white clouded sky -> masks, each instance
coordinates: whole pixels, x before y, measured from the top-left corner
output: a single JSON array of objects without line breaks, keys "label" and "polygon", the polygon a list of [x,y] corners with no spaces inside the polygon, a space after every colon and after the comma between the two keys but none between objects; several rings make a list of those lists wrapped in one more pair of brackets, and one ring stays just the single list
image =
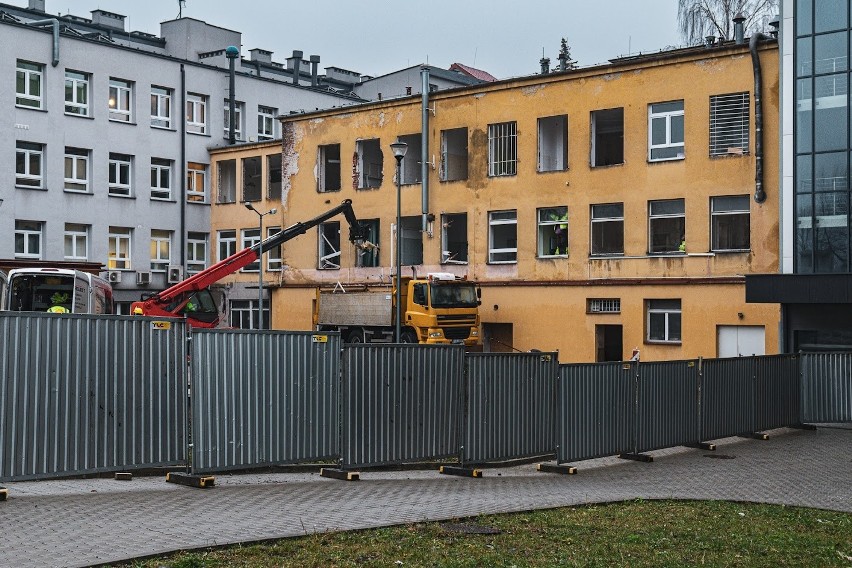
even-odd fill
[{"label": "white clouded sky", "polygon": [[[315,0],[296,2],[288,0],[186,0],[182,15],[241,32],[245,57],[251,48],[273,50],[273,60],[283,62],[295,49],[322,56],[321,67],[336,66],[375,76],[400,68],[425,62],[445,68],[455,61],[483,69],[500,78],[538,73],[542,49],[555,67],[561,38],[566,36],[572,55],[582,66],[605,62],[611,58],[630,53],[655,51],[682,43],[676,29],[676,0]],[[159,22],[178,17],[178,0],[46,0],[46,12],[90,17],[89,10],[100,8],[127,16],[128,29],[159,34]],[[24,7],[27,0],[1,0]]]}]

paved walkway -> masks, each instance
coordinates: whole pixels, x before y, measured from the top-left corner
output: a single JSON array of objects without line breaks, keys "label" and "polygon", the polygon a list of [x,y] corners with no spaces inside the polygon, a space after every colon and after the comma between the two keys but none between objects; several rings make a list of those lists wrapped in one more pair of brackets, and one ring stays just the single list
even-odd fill
[{"label": "paved walkway", "polygon": [[0,503],[0,567],[84,566],[179,550],[291,536],[323,531],[376,527],[402,523],[640,498],[715,499],[785,504],[852,512],[852,425],[805,431],[783,429],[771,432],[768,442],[735,438],[719,441],[716,453],[682,448],[652,453],[656,460],[649,464],[607,458],[581,463],[576,477],[537,473],[533,465],[485,471],[483,479],[442,476],[433,471],[395,472],[362,472],[360,482],[334,481],[310,473],[216,476],[216,488],[201,490],[165,483],[162,478],[138,478],[128,483],[106,479],[8,483],[9,499]]}]

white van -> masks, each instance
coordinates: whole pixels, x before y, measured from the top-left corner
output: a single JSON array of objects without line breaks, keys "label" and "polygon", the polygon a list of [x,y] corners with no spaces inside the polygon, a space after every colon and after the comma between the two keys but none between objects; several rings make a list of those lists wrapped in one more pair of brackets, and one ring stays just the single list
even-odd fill
[{"label": "white van", "polygon": [[23,311],[89,314],[113,314],[113,293],[111,285],[104,279],[92,274],[76,270],[49,268],[21,268],[11,270],[8,275],[7,298],[0,304],[5,309],[11,311]]}]

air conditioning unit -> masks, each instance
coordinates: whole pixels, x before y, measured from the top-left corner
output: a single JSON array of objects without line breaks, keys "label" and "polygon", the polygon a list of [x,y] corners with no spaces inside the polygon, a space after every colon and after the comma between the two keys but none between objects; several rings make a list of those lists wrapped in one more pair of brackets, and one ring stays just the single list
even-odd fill
[{"label": "air conditioning unit", "polygon": [[121,278],[122,274],[120,271],[108,271],[107,276],[108,281],[113,284],[121,282]]},{"label": "air conditioning unit", "polygon": [[146,285],[150,284],[151,274],[150,272],[136,272],[136,285]]},{"label": "air conditioning unit", "polygon": [[183,270],[181,266],[169,266],[167,272],[167,283],[172,284],[180,283],[183,279]]}]

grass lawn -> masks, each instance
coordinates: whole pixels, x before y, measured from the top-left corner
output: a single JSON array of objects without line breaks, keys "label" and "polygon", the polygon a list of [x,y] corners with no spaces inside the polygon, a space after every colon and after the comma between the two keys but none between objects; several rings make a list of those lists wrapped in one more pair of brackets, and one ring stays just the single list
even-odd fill
[{"label": "grass lawn", "polygon": [[[839,567],[852,568],[852,514],[791,507],[720,502],[640,501],[566,508],[501,515],[487,515],[445,523],[422,523],[381,529],[312,535],[255,545],[247,545],[178,554],[125,565],[137,568],[292,567],[410,567],[429,566],[454,567],[645,566],[788,566]],[[493,534],[470,534],[474,529]]]}]

